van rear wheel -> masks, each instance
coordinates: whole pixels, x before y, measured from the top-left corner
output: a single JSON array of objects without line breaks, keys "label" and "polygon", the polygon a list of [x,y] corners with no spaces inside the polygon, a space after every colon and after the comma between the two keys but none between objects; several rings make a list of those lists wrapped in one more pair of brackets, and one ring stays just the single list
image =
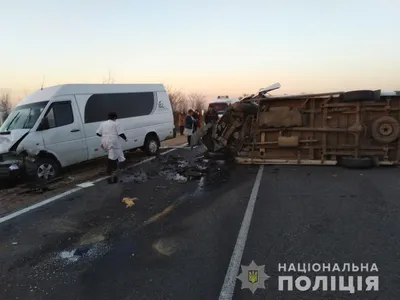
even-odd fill
[{"label": "van rear wheel", "polygon": [[150,156],[154,156],[158,154],[160,149],[160,143],[158,137],[155,135],[151,134],[146,137],[144,146],[143,147],[144,152],[148,155]]}]

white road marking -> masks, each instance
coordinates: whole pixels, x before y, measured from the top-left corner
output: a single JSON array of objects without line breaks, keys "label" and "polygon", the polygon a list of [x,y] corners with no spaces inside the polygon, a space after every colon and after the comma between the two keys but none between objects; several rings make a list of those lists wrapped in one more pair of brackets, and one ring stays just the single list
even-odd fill
[{"label": "white road marking", "polygon": [[94,186],[94,183],[92,182],[85,182],[83,183],[75,185],[78,187],[85,188],[89,187]]},{"label": "white road marking", "polygon": [[185,144],[174,146],[163,146],[159,148],[161,149],[167,149],[180,148],[184,148],[186,144],[185,142]]},{"label": "white road marking", "polygon": [[238,273],[244,250],[249,230],[258,193],[261,180],[263,173],[264,167],[265,166],[261,165],[258,171],[252,190],[244,217],[241,226],[231,259],[228,268],[222,288],[220,293],[219,300],[231,300],[233,296]]},{"label": "white road marking", "polygon": [[[60,199],[66,196],[70,195],[87,187],[92,186],[96,183],[104,180],[110,177],[106,176],[92,181],[84,182],[78,185],[74,188],[44,200],[40,202],[22,209],[10,214],[0,218],[0,224],[1,224],[9,220],[19,216],[35,209],[50,203]],[[150,157],[140,162],[130,166],[130,167],[134,167],[143,164],[152,160],[157,157]],[[165,155],[179,148],[174,148],[164,152],[160,155]]]},{"label": "white road marking", "polygon": [[10,214],[1,218],[0,219],[0,224],[5,222],[16,217],[35,209],[62,198],[68,195],[75,193],[75,192],[83,189],[84,188],[77,187],[72,189],[58,195],[52,197],[40,202]]}]

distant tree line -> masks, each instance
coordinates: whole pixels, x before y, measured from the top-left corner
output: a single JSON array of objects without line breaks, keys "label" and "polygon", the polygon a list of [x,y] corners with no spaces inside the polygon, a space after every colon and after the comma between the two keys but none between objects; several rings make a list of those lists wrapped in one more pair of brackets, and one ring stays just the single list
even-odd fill
[{"label": "distant tree line", "polygon": [[6,91],[1,91],[0,96],[0,107],[1,121],[3,121],[7,118],[10,113],[12,108],[11,101],[10,93]]},{"label": "distant tree line", "polygon": [[207,105],[206,98],[203,94],[199,93],[194,93],[186,94],[182,91],[173,89],[168,87],[167,90],[170,101],[174,112],[179,112],[183,111],[186,112],[190,109],[197,110],[195,109],[202,110],[206,109]]}]

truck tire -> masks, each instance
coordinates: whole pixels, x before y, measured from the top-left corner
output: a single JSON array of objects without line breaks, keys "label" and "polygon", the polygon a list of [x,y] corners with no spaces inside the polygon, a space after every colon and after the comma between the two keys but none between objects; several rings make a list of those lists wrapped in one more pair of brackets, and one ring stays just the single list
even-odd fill
[{"label": "truck tire", "polygon": [[40,157],[34,162],[26,162],[26,171],[29,177],[37,181],[42,182],[46,182],[51,180],[55,178],[59,175],[60,171],[60,167],[58,162],[54,159],[49,157]]},{"label": "truck tire", "polygon": [[358,158],[347,156],[343,156],[345,157],[340,158],[339,164],[343,167],[345,168],[354,169],[364,169],[371,168],[375,165],[374,164],[373,160],[369,157],[362,157]]},{"label": "truck tire", "polygon": [[258,107],[256,104],[248,102],[237,102],[232,104],[231,109],[236,112],[242,112],[246,114],[250,114],[254,115],[258,113]]},{"label": "truck tire", "polygon": [[348,102],[367,101],[379,101],[381,92],[380,90],[375,91],[369,90],[358,90],[356,91],[352,91],[346,92],[340,95],[340,101],[343,102]]},{"label": "truck tire", "polygon": [[150,134],[145,138],[145,142],[143,148],[143,149],[146,154],[150,156],[154,156],[158,155],[160,148],[160,142],[158,138],[155,134]]},{"label": "truck tire", "polygon": [[226,154],[222,152],[214,152],[206,151],[204,154],[204,158],[208,159],[217,160],[222,160],[226,159]]},{"label": "truck tire", "polygon": [[400,132],[400,125],[398,121],[394,118],[389,116],[385,116],[378,118],[373,121],[371,127],[371,134],[374,140],[380,143],[384,144],[388,144],[393,142],[399,138]]}]

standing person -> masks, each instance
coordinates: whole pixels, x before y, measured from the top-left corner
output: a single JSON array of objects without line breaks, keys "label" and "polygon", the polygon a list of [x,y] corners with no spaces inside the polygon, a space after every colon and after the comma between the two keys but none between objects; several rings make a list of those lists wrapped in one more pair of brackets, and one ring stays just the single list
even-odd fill
[{"label": "standing person", "polygon": [[216,123],[218,120],[218,115],[214,108],[211,106],[209,106],[207,111],[205,115],[205,123],[207,124],[212,123]]},{"label": "standing person", "polygon": [[101,123],[96,133],[97,136],[101,137],[101,146],[108,154],[107,175],[113,175],[108,179],[108,183],[117,183],[118,179],[115,173],[118,168],[118,163],[123,163],[126,159],[123,152],[121,142],[119,138],[121,138],[127,142],[127,139],[120,125],[117,121],[117,115],[114,111],[108,114],[108,120]]},{"label": "standing person", "polygon": [[194,125],[195,121],[193,117],[193,113],[194,113],[192,109],[189,109],[188,113],[185,118],[185,125],[184,123],[185,129],[185,134],[187,137],[188,147],[192,146],[191,145],[191,137],[194,131]]},{"label": "standing person", "polygon": [[201,123],[202,115],[201,113],[198,109],[195,111],[197,115],[197,121],[196,125],[198,129],[201,127]]},{"label": "standing person", "polygon": [[184,125],[185,121],[185,116],[186,116],[184,111],[181,111],[179,114],[178,121],[179,119],[179,124],[180,134],[181,136],[184,135],[185,123]]},{"label": "standing person", "polygon": [[194,120],[193,128],[193,132],[196,132],[197,128],[198,118],[199,120],[199,113],[198,115],[197,110],[193,112],[193,111],[192,109],[193,114],[192,112],[192,116]]}]

